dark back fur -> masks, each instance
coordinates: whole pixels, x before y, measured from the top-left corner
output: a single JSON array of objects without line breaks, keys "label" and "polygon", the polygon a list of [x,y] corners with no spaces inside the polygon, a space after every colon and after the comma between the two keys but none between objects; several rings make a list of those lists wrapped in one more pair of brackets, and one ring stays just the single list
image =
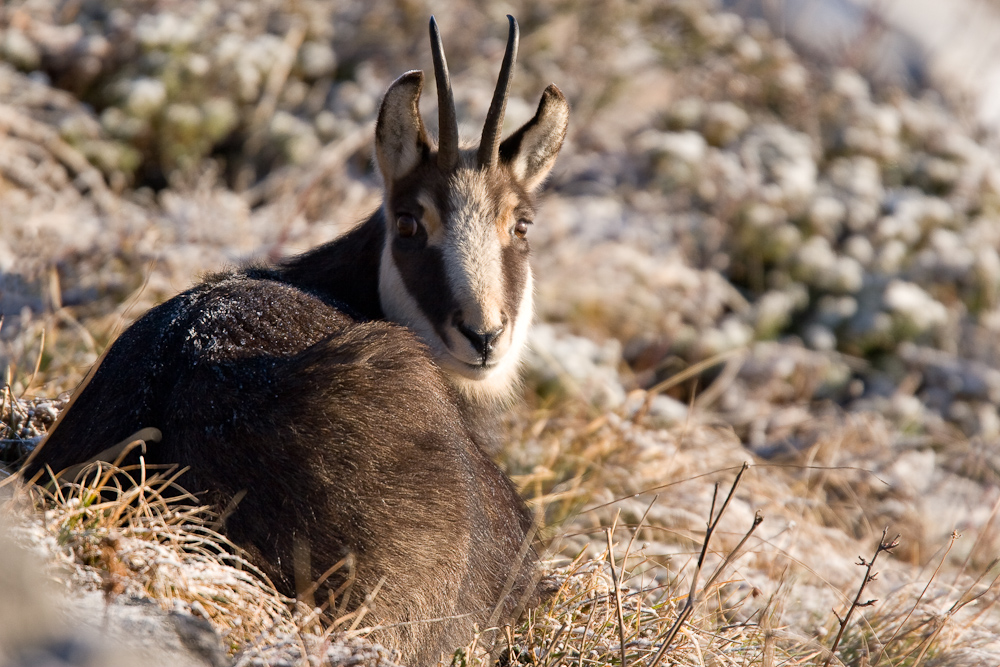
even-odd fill
[{"label": "dark back fur", "polygon": [[[499,135],[517,40],[517,23],[509,16],[508,46],[480,150],[459,149],[455,122],[442,123],[454,134],[439,153],[430,144],[417,108],[424,75],[405,73],[388,88],[376,126],[376,158],[387,188],[384,207],[342,238],[274,266],[253,266],[213,277],[145,314],[113,344],[23,472],[29,478],[48,465],[55,472],[88,461],[147,427],[161,431],[161,441],[148,444],[146,461],[188,467],[180,483],[209,500],[225,517],[225,531],[289,596],[302,591],[348,555],[352,566],[339,569],[323,583],[318,595],[339,590],[347,610],[369,605],[366,623],[379,626],[373,639],[402,651],[403,662],[424,665],[471,639],[473,628],[512,621],[523,598],[532,596],[535,556],[528,546],[530,518],[513,485],[484,452],[497,444],[496,408],[512,393],[531,318],[531,278],[527,229],[533,216],[532,197],[551,169],[566,133],[570,107],[554,84],[545,89],[534,117],[500,145]],[[430,26],[445,119],[455,115],[435,21]]]},{"label": "dark back fur", "polygon": [[[286,282],[287,272],[257,267],[245,272],[219,275],[149,311],[114,343],[98,370],[24,472],[29,476],[46,464],[56,471],[86,460],[148,425],[160,429],[163,441],[149,444],[145,460],[191,467],[180,481],[190,490],[203,493],[220,512],[245,491],[224,525],[227,535],[246,550],[286,595],[296,593],[296,547],[307,546],[310,583],[347,554],[355,555],[354,579],[346,608],[354,609],[381,584],[365,624],[389,626],[372,637],[401,651],[405,661],[423,665],[470,639],[473,623],[483,628],[497,606],[500,621],[510,621],[519,600],[531,588],[532,552],[519,562],[531,519],[511,483],[474,442],[453,391],[410,331],[395,324],[345,314],[367,309],[363,298],[338,308],[332,295],[301,276],[307,290]],[[350,574],[346,566],[329,578],[319,594],[338,589]],[[337,243],[312,252],[339,253]]]}]

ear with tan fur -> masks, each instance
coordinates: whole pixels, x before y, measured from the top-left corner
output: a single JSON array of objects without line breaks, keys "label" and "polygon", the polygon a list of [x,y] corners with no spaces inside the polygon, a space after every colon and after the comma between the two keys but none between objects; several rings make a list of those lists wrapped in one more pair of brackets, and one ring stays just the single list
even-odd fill
[{"label": "ear with tan fur", "polygon": [[398,78],[391,84],[382,101],[376,125],[376,155],[378,164],[387,185],[412,170],[429,151],[429,144],[426,132],[418,110],[418,105],[423,83],[423,73],[419,71],[410,71]]},{"label": "ear with tan fur", "polygon": [[502,143],[499,151],[501,161],[509,165],[516,178],[522,182],[529,191],[535,190],[544,180],[550,171],[560,150],[567,130],[569,114],[569,105],[561,91],[553,83],[545,89],[534,117]]}]

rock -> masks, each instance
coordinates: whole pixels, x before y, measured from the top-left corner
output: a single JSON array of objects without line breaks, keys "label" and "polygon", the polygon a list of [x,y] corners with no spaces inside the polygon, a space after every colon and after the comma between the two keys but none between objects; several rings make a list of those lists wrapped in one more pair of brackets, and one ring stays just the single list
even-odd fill
[{"label": "rock", "polygon": [[706,110],[702,132],[709,144],[716,146],[725,146],[735,141],[749,127],[750,117],[742,108],[730,102],[711,103]]},{"label": "rock", "polygon": [[131,87],[127,95],[125,107],[128,112],[137,118],[145,119],[160,111],[166,100],[166,89],[162,81],[150,78],[140,78],[131,83]]},{"label": "rock", "polygon": [[[292,667],[304,664],[359,667],[399,667],[391,652],[381,646],[368,643],[358,638],[345,638],[337,635],[327,638],[303,633],[295,636],[279,637],[269,645],[252,648],[239,656],[232,667]],[[306,655],[302,655],[304,648]]]},{"label": "rock", "polygon": [[237,127],[239,120],[238,111],[235,106],[229,99],[221,98],[212,98],[205,101],[201,108],[203,122],[202,127],[210,141],[219,141],[225,138]]},{"label": "rock", "polygon": [[755,127],[745,136],[740,147],[740,153],[744,165],[760,189],[765,190],[770,183],[777,187],[772,195],[764,194],[766,199],[797,208],[806,204],[816,188],[817,166],[813,158],[813,144],[808,136],[778,124],[763,124]]},{"label": "rock", "polygon": [[928,385],[945,389],[948,393],[956,398],[1000,404],[1000,370],[972,361],[959,359],[944,352],[927,347],[910,344],[902,344],[899,349],[900,358],[912,369],[920,372]]},{"label": "rock", "polygon": [[689,413],[687,405],[668,396],[662,395],[656,395],[651,402],[647,414],[650,425],[656,428],[667,428],[682,423],[688,419]]},{"label": "rock", "polygon": [[[0,561],[5,565],[0,570],[0,662],[11,667],[45,664],[86,667],[111,667],[141,664],[154,664],[166,667],[222,667],[231,663],[218,636],[207,623],[188,614],[165,612],[152,600],[128,600],[106,603],[103,594],[97,591],[68,593],[58,587],[41,572],[38,555],[17,544],[7,528],[0,527]],[[50,557],[44,554],[41,563]]]},{"label": "rock", "polygon": [[29,72],[38,69],[41,63],[41,53],[34,43],[20,30],[14,27],[9,27],[0,34],[0,56],[19,69]]},{"label": "rock", "polygon": [[652,428],[668,428],[684,422],[689,418],[689,410],[687,405],[677,400],[662,394],[655,394],[651,399],[645,391],[636,391],[629,394],[622,406],[622,412],[626,418],[633,419],[645,407],[644,417],[645,423]]},{"label": "rock", "polygon": [[588,339],[559,332],[554,326],[539,323],[533,327],[529,336],[529,352],[525,364],[528,375],[540,384],[558,387],[559,391],[572,396],[577,396],[601,409],[613,409],[625,402],[625,391],[616,370],[621,362],[621,345],[614,339],[600,345]]},{"label": "rock", "polygon": [[763,295],[756,304],[756,311],[755,330],[757,338],[766,340],[774,338],[789,326],[796,311],[801,310],[808,302],[808,295],[805,291],[792,288],[787,290],[772,290]]},{"label": "rock", "polygon": [[298,54],[298,65],[301,69],[303,76],[308,79],[314,80],[333,75],[337,65],[336,55],[332,47],[328,44],[315,41],[307,41],[301,47]]},{"label": "rock", "polygon": [[837,337],[831,329],[820,324],[813,323],[807,326],[803,334],[804,341],[811,349],[819,351],[834,351],[837,346]]},{"label": "rock", "polygon": [[671,128],[675,130],[692,130],[701,125],[705,105],[703,101],[696,97],[688,97],[679,100],[672,105],[668,113],[668,122]]},{"label": "rock", "polygon": [[917,336],[937,327],[943,326],[947,321],[947,309],[916,284],[900,280],[892,280],[886,288],[883,298],[885,306],[893,316],[904,337]]},{"label": "rock", "polygon": [[810,204],[807,216],[812,231],[832,241],[840,235],[841,229],[847,213],[847,208],[839,199],[826,195],[820,195]]},{"label": "rock", "polygon": [[898,490],[908,496],[913,497],[926,493],[931,490],[936,467],[935,462],[936,456],[933,450],[904,452],[893,462],[889,470],[889,483]]},{"label": "rock", "polygon": [[646,155],[653,172],[659,175],[668,188],[693,182],[698,175],[706,153],[707,146],[704,136],[694,131],[672,132],[662,132],[655,130],[647,130],[638,136],[635,141],[637,150]]}]

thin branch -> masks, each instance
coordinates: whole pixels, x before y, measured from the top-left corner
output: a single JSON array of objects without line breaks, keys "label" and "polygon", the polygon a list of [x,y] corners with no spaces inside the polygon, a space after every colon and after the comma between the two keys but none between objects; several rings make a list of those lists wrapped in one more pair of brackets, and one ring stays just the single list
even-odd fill
[{"label": "thin branch", "polygon": [[[569,626],[569,622],[563,622],[548,644],[548,646],[545,652],[545,662],[543,663],[543,667],[548,667],[551,663],[552,657],[556,649],[557,643]],[[478,641],[479,636],[478,632],[474,637],[473,648],[476,641]],[[469,656],[474,655],[474,653],[470,650]]]},{"label": "thin branch", "polygon": [[842,619],[834,612],[839,621],[839,630],[822,667],[828,667],[832,661],[851,617],[856,609],[873,605],[878,600],[874,599],[861,602],[861,598],[867,585],[877,577],[877,573],[872,574],[872,570],[877,557],[884,552],[890,552],[899,545],[899,534],[889,543],[885,542],[888,526],[883,531],[878,545],[872,558],[868,562],[861,556],[858,564],[866,567],[865,575],[850,607]]},{"label": "thin branch", "polygon": [[[710,540],[735,493],[741,481],[744,474],[749,467],[749,463],[744,463],[736,477],[726,498],[716,515],[715,511],[718,489],[718,484],[714,493],[705,535],[699,557],[692,578],[692,584],[684,606],[673,624],[664,636],[660,647],[647,667],[657,667],[665,655],[667,650],[693,612],[697,604],[700,603],[707,586],[698,591],[697,586],[701,571],[708,549]],[[737,552],[741,548],[763,519],[757,512],[752,526],[736,548],[729,555],[710,578],[710,582],[714,582],[726,565],[731,562]]]},{"label": "thin branch", "polygon": [[763,515],[757,510],[751,527],[734,549],[730,552],[716,570],[703,587],[703,590],[709,589],[715,582],[725,569],[741,552],[744,546],[758,526],[763,522]]},{"label": "thin branch", "polygon": [[955,575],[951,586],[957,588],[960,581],[973,557],[976,553],[980,544],[987,534],[989,526],[993,521],[1000,509],[1000,497],[994,503],[987,520],[983,523],[973,544]]},{"label": "thin branch", "polygon": [[41,367],[45,348],[45,344],[46,338],[45,333],[46,331],[44,326],[41,331],[39,349],[33,371],[27,383],[24,387],[21,393],[21,398],[24,398],[30,390],[35,381]]},{"label": "thin branch", "polygon": [[608,557],[614,590],[620,642],[621,660],[622,667],[627,667],[626,662],[626,644],[624,626],[623,610],[618,577],[615,569],[612,539],[612,528],[606,529],[606,535],[608,547]]}]

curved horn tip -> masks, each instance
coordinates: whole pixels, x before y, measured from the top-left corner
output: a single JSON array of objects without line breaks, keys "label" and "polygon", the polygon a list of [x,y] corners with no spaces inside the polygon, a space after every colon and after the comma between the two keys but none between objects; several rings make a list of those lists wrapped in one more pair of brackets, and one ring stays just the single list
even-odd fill
[{"label": "curved horn tip", "polygon": [[452,93],[449,74],[441,37],[436,20],[432,16],[430,20],[430,37],[435,79],[437,87],[439,114],[439,130],[438,163],[441,168],[447,171],[452,169],[457,164],[459,157],[459,139],[454,98]]},{"label": "curved horn tip", "polygon": [[509,34],[499,77],[484,128],[478,154],[478,162],[481,167],[490,167],[496,164],[499,157],[498,152],[506,104],[509,94],[514,65],[516,60],[519,39],[518,24],[512,15],[508,14],[509,26]]}]

